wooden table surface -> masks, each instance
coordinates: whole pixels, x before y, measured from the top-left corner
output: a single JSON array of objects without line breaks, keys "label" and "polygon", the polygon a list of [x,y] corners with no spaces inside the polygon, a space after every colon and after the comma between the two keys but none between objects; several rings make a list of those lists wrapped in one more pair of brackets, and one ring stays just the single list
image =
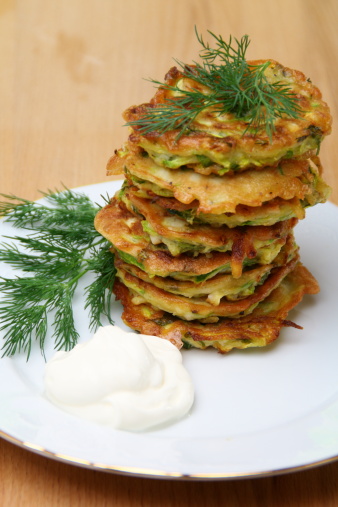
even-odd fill
[{"label": "wooden table surface", "polygon": [[[288,66],[302,70],[321,89],[337,124],[338,108],[337,84],[338,80],[338,4],[337,0],[185,0],[0,0],[0,105],[1,148],[0,193],[12,193],[30,199],[39,197],[38,190],[61,188],[62,183],[69,188],[106,181],[105,166],[114,149],[119,147],[128,134],[120,114],[130,105],[147,101],[154,93],[153,85],[143,78],[161,79],[173,63],[173,57],[189,63],[198,57],[198,45],[194,33],[194,26],[205,35],[208,29],[227,38],[231,34],[238,37],[248,33],[252,41],[248,51],[249,58],[273,58]],[[338,463],[333,462],[320,467],[281,476],[218,482],[187,482],[126,477],[76,467],[41,457],[4,440],[0,440],[0,505],[4,507],[27,506],[113,506],[125,507],[142,506],[270,506],[338,506]],[[322,144],[321,155],[327,181],[333,188],[332,201],[338,204],[338,172],[335,165],[338,155],[334,131]]]}]

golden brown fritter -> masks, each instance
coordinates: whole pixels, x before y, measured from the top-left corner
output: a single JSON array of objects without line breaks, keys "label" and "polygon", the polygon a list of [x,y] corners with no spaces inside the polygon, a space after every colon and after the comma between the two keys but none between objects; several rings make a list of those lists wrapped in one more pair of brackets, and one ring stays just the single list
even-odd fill
[{"label": "golden brown fritter", "polygon": [[[272,166],[284,158],[307,157],[317,152],[322,139],[331,132],[331,116],[328,106],[322,99],[321,92],[302,72],[290,69],[271,59],[265,73],[267,80],[271,83],[281,83],[289,87],[290,91],[294,93],[301,111],[299,118],[282,117],[276,119],[274,132],[271,141],[264,129],[256,132],[249,128],[248,120],[238,118],[231,113],[220,115],[215,107],[211,107],[199,113],[188,130],[179,137],[177,129],[163,132],[142,133],[136,124],[148,112],[175,98],[174,92],[161,86],[152,100],[148,103],[131,107],[125,111],[124,117],[127,122],[136,122],[129,139],[131,143],[142,148],[161,166],[174,169],[187,165],[195,170],[208,174],[212,173],[223,174],[230,170],[240,170],[252,167]],[[198,89],[207,95],[211,91],[191,79],[185,78],[177,68],[173,67],[165,77],[165,83],[170,86],[177,86],[181,89]],[[268,61],[259,60],[247,63],[252,66],[263,64]]]},{"label": "golden brown fritter", "polygon": [[300,327],[287,319],[288,314],[302,299],[305,294],[315,294],[320,291],[317,282],[304,266],[298,264],[294,270],[284,278],[280,285],[261,303],[257,306],[251,314],[237,319],[220,318],[217,323],[202,323],[198,321],[185,321],[158,309],[147,303],[134,304],[131,292],[117,279],[114,286],[114,293],[121,302],[124,308],[122,317],[127,326],[144,334],[155,335],[170,341],[180,349],[183,345],[202,349],[213,347],[222,352],[227,352],[234,348],[242,349],[250,347],[261,347],[269,344],[278,338],[281,328],[285,326]]},{"label": "golden brown fritter", "polygon": [[[148,157],[144,157],[127,152],[123,156],[124,166],[130,175],[137,178],[135,182],[159,195],[176,198],[180,203],[189,204],[198,201],[197,213],[212,214],[235,213],[238,205],[258,207],[269,201],[278,197],[284,200],[290,200],[296,198],[300,200],[310,199],[314,192],[318,192],[318,198],[321,202],[326,200],[330,190],[320,177],[321,169],[318,157],[311,160],[293,160],[282,161],[277,168],[273,167],[265,167],[259,171],[251,169],[240,173],[228,174],[223,176],[211,175],[207,176],[198,174],[191,169],[172,170],[159,167]],[[115,161],[111,160],[110,165],[114,165]],[[115,159],[120,157],[115,155]]]},{"label": "golden brown fritter", "polygon": [[190,224],[209,224],[213,226],[218,226],[225,225],[231,228],[246,225],[272,225],[280,221],[286,220],[291,218],[304,219],[307,208],[326,201],[331,189],[324,183],[320,177],[313,174],[313,189],[302,200],[297,197],[287,200],[277,197],[262,203],[262,206],[249,206],[241,204],[237,204],[235,212],[227,212],[218,214],[210,213],[203,213],[199,211],[199,202],[195,200],[188,204],[183,203],[172,197],[166,197],[156,194],[145,182],[134,182],[132,178],[127,176],[128,185],[124,184],[127,199],[133,200],[133,196],[147,199],[165,209],[170,214],[185,220]]},{"label": "golden brown fritter", "polygon": [[[149,233],[152,244],[164,243],[172,255],[176,256],[186,251],[191,251],[205,253],[212,251],[226,251],[230,250],[237,255],[241,263],[244,257],[247,257],[250,251],[257,252],[258,249],[268,246],[272,242],[288,235],[297,222],[296,218],[279,222],[271,226],[254,226],[230,228],[226,226],[214,227],[203,224],[190,224],[183,219],[173,216],[165,209],[147,199],[140,198],[134,195],[129,196],[127,188],[126,191],[121,193],[121,199],[130,211],[138,213],[146,219],[142,221],[144,230]],[[233,277],[238,274],[233,271]]]},{"label": "golden brown fritter", "polygon": [[131,291],[136,296],[136,300],[140,301],[144,301],[155,307],[179,317],[185,320],[205,319],[217,317],[227,317],[236,318],[251,313],[258,303],[266,298],[281,282],[285,276],[293,270],[299,259],[296,255],[289,263],[272,269],[271,273],[268,277],[261,285],[257,286],[254,293],[241,300],[228,301],[226,298],[222,298],[217,306],[210,303],[205,297],[195,298],[189,298],[168,292],[144,280],[149,280],[146,274],[141,270],[135,268],[136,276],[126,271],[121,266],[116,265],[118,277]]},{"label": "golden brown fritter", "polygon": [[305,218],[305,208],[308,207],[308,201],[295,198],[288,200],[277,198],[267,202],[258,207],[254,207],[243,205],[237,205],[235,213],[207,214],[198,212],[198,202],[194,201],[190,204],[180,203],[176,198],[159,196],[150,191],[138,190],[139,194],[143,197],[150,199],[161,207],[167,210],[171,214],[186,220],[190,224],[208,224],[212,226],[218,226],[225,225],[230,228],[247,225],[273,225],[277,222],[293,218],[301,219]]},{"label": "golden brown fritter", "polygon": [[214,276],[198,282],[189,280],[178,280],[170,276],[164,277],[155,275],[150,276],[143,270],[141,271],[135,264],[131,264],[123,260],[119,254],[115,251],[115,264],[116,268],[121,269],[167,292],[190,298],[203,297],[205,296],[207,301],[216,307],[222,298],[232,301],[242,299],[253,294],[257,286],[263,283],[272,271],[274,267],[282,266],[289,263],[298,253],[298,248],[291,234],[284,247],[271,264],[266,264],[249,267],[243,272],[241,277],[235,279],[230,273],[224,272],[218,273]]},{"label": "golden brown fritter", "polygon": [[153,245],[148,234],[143,230],[141,218],[127,210],[124,204],[113,198],[111,203],[100,210],[95,219],[95,226],[98,232],[107,239],[127,262],[134,264],[146,271],[150,275],[171,276],[177,279],[200,281],[214,275],[218,272],[230,272],[237,277],[241,276],[243,269],[247,266],[255,264],[270,264],[276,257],[288,238],[288,232],[292,227],[292,223],[287,221],[278,225],[269,232],[268,228],[258,229],[264,231],[266,241],[271,241],[268,245],[255,251],[250,240],[250,228],[247,228],[247,235],[239,235],[235,240],[234,246],[231,252],[225,252],[213,251],[207,254],[183,253],[176,257],[172,256],[165,245]]},{"label": "golden brown fritter", "polygon": [[116,251],[115,256],[115,265],[117,269],[121,269],[130,273],[130,274],[156,286],[164,291],[183,296],[187,298],[206,297],[206,301],[217,307],[223,297],[230,301],[242,299],[252,294],[257,286],[263,283],[270,274],[273,268],[284,265],[294,258],[298,251],[297,247],[292,236],[290,236],[286,244],[276,258],[273,263],[264,265],[259,265],[245,270],[240,278],[235,279],[230,273],[219,273],[212,277],[198,282],[187,280],[178,280],[171,277],[149,276],[145,271],[141,271],[137,266],[123,261]]}]

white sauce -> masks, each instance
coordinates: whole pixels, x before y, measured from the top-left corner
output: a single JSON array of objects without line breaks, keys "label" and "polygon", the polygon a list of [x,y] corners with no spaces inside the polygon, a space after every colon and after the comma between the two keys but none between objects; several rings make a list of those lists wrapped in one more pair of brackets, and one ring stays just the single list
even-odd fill
[{"label": "white sauce", "polygon": [[106,326],[100,328],[92,338],[83,344],[78,344],[70,352],[57,352],[47,364],[45,371],[45,395],[51,402],[66,411],[83,418],[118,429],[133,431],[140,431],[175,421],[187,414],[193,404],[194,394],[192,382],[182,363],[182,356],[178,349],[168,341],[160,338],[127,332],[115,326]]}]

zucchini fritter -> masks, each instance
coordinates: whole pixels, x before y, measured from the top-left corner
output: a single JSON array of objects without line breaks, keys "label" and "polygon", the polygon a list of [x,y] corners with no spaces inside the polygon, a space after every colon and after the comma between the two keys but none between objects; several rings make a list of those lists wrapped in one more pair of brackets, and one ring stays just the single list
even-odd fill
[{"label": "zucchini fritter", "polygon": [[[159,166],[175,169],[186,165],[204,174],[216,173],[221,175],[229,171],[243,170],[252,167],[275,166],[279,160],[287,158],[308,157],[317,152],[323,138],[330,133],[332,120],[328,106],[323,100],[320,90],[308,80],[302,72],[290,69],[270,59],[265,74],[268,82],[286,84],[295,95],[301,111],[299,118],[280,117],[275,120],[275,129],[271,140],[265,130],[257,132],[252,130],[245,118],[238,118],[232,113],[220,115],[216,107],[211,107],[199,113],[188,130],[179,136],[177,130],[170,130],[164,133],[142,133],[137,127],[137,123],[147,112],[175,98],[170,88],[160,87],[154,97],[149,103],[130,107],[124,114],[124,119],[128,122],[136,122],[129,139],[132,144],[142,147]],[[206,95],[211,92],[206,88],[201,89],[201,84],[188,78],[184,78],[178,68],[174,67],[166,74],[165,81],[168,86],[177,86],[182,89],[199,89]],[[262,60],[247,62],[253,66],[266,63]]]},{"label": "zucchini fritter", "polygon": [[263,265],[257,265],[252,268],[249,267],[243,271],[242,276],[236,279],[228,272],[221,272],[211,277],[198,282],[194,280],[179,280],[169,276],[164,277],[153,275],[151,276],[133,264],[127,262],[115,251],[115,266],[119,269],[129,272],[130,274],[156,286],[168,292],[190,298],[193,297],[202,297],[206,296],[206,301],[217,307],[220,301],[224,296],[227,300],[232,301],[242,299],[252,294],[257,286],[263,283],[270,274],[273,268],[285,265],[291,261],[298,252],[298,248],[291,234],[285,245],[272,263]]},{"label": "zucchini fritter", "polygon": [[204,349],[212,346],[221,352],[229,352],[232,348],[244,349],[250,347],[262,347],[268,345],[278,338],[281,329],[285,326],[300,327],[287,319],[288,314],[302,299],[305,294],[316,294],[319,290],[317,282],[304,266],[298,264],[294,270],[284,278],[280,285],[248,315],[237,319],[221,318],[215,323],[182,320],[147,303],[136,304],[132,302],[134,295],[117,279],[114,286],[114,293],[121,302],[124,308],[122,317],[127,326],[144,334],[155,335],[170,341],[179,348],[183,346]]},{"label": "zucchini fritter", "polygon": [[[153,244],[150,234],[143,229],[141,218],[127,209],[123,203],[113,198],[110,204],[100,210],[95,219],[95,226],[98,232],[108,239],[123,258],[128,262],[137,266],[146,271],[151,275],[170,276],[180,279],[192,279],[198,281],[208,278],[221,271],[232,272],[233,276],[240,277],[245,266],[256,264],[270,264],[278,254],[285,243],[294,224],[294,220],[287,221],[276,224],[273,229],[263,226],[254,230],[261,236],[253,235],[251,228],[241,229],[225,229],[225,233],[229,234],[227,251],[213,250],[206,255],[194,250],[192,242],[190,246],[190,250],[175,256],[171,254],[166,244],[162,243]],[[219,243],[221,248],[221,239],[219,235]],[[256,243],[260,241],[260,246]]]},{"label": "zucchini fritter", "polygon": [[298,255],[287,264],[272,269],[271,273],[263,283],[256,286],[256,290],[245,298],[237,300],[229,301],[225,298],[220,299],[218,306],[207,301],[205,297],[195,298],[187,298],[187,297],[170,293],[145,280],[147,278],[143,271],[139,270],[135,276],[117,265],[117,275],[122,282],[137,296],[141,296],[141,299],[155,307],[177,316],[185,320],[207,319],[217,317],[228,317],[237,318],[252,312],[259,302],[266,298],[281,282],[286,275],[293,269],[298,261]]},{"label": "zucchini fritter", "polygon": [[[229,174],[223,176],[211,175],[207,176],[197,174],[191,169],[185,168],[178,171],[159,167],[148,157],[137,156],[127,152],[123,156],[124,166],[131,178],[137,178],[136,185],[152,191],[159,196],[174,197],[181,203],[188,204],[198,201],[196,209],[197,213],[212,214],[236,213],[238,204],[257,208],[278,197],[284,200],[289,200],[293,199],[324,202],[327,198],[329,193],[329,188],[323,181],[320,174],[322,170],[317,156],[311,160],[284,160],[276,167],[266,167],[260,170],[251,169],[241,173]],[[119,155],[115,155],[108,165],[108,169],[113,166]]]}]

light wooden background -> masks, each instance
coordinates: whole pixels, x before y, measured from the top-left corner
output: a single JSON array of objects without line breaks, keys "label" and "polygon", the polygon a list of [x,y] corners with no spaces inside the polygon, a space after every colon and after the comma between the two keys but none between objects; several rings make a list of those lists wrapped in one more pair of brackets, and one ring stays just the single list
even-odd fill
[{"label": "light wooden background", "polygon": [[[68,188],[105,181],[105,165],[112,153],[127,137],[121,114],[126,107],[148,100],[154,93],[153,85],[143,78],[161,79],[173,63],[173,57],[189,62],[198,57],[198,44],[194,35],[194,25],[205,35],[208,29],[227,38],[230,33],[238,38],[247,33],[252,40],[248,54],[249,58],[273,58],[288,66],[300,69],[320,87],[336,121],[338,114],[338,0],[36,0],[0,0],[0,191],[34,199],[39,196],[38,190],[58,189],[63,182]],[[116,506],[120,507],[149,506],[216,506],[243,507],[316,506],[334,507],[338,505],[338,463],[283,476],[248,480],[201,483],[162,481],[117,476],[78,468],[48,460],[0,440],[0,503],[1,507],[32,506]],[[322,145],[321,156],[327,180],[333,188],[332,199],[338,205],[337,143],[335,126],[332,134]]]}]

